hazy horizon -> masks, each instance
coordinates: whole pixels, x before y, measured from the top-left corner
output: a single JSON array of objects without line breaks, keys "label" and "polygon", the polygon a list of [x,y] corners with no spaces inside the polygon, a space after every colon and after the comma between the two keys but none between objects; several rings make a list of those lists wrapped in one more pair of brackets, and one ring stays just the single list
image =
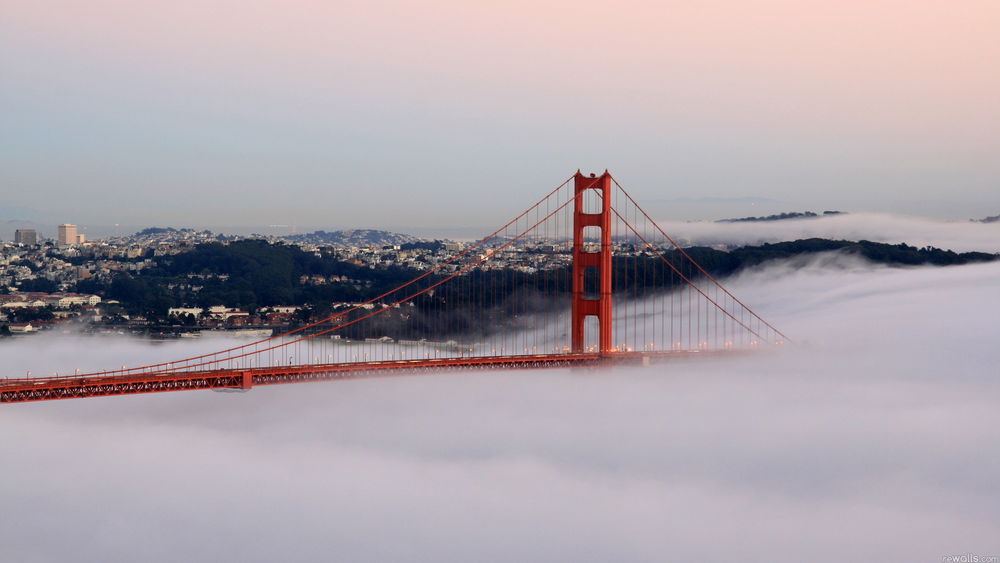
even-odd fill
[{"label": "hazy horizon", "polygon": [[[756,222],[736,222],[659,220],[659,225],[684,246],[755,245],[812,238],[859,241],[864,240],[894,244],[903,243],[919,247],[929,246],[959,252],[977,252],[1000,253],[1000,222],[986,223],[967,221],[950,221],[911,216],[865,213],[849,213],[838,215]],[[389,231],[430,239],[476,240],[492,231],[498,224],[480,227],[398,228]],[[253,227],[215,227],[197,226],[198,230],[206,228],[217,234],[248,236],[252,234],[282,236],[319,230],[333,231],[341,229],[335,226],[298,226],[284,225],[269,225]],[[111,236],[133,234],[146,226],[89,227],[80,225],[80,231],[92,239]],[[0,225],[0,241],[13,238],[14,229],[24,225]],[[156,225],[162,227],[186,228],[182,225]],[[51,236],[43,230],[38,234]]]},{"label": "hazy horizon", "polygon": [[126,0],[38,3],[14,0],[0,8],[0,123],[0,182],[5,206],[51,214],[52,224],[346,225],[377,228],[496,224],[524,208],[578,169],[599,172],[607,167],[640,200],[688,201],[690,210],[651,207],[650,213],[679,220],[712,218],[696,202],[732,202],[713,217],[752,215],[744,198],[782,202],[784,210],[833,209],[967,219],[1000,213],[1000,128],[1000,75],[993,70],[1000,53],[1000,5],[990,0],[942,3],[931,0],[692,2],[446,2],[265,0],[250,6],[231,0],[181,0],[149,6]]}]

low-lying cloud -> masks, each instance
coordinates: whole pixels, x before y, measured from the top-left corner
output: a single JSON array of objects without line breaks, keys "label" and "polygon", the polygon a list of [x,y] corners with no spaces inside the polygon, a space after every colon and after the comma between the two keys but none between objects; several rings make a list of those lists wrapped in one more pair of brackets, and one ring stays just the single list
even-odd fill
[{"label": "low-lying cloud", "polygon": [[659,224],[676,239],[683,239],[683,244],[700,245],[733,244],[754,245],[807,238],[823,238],[854,241],[861,240],[890,243],[905,243],[919,247],[930,246],[962,252],[967,251],[1000,252],[1000,222],[988,223],[949,221],[887,214],[857,213],[802,219],[791,219],[775,221],[722,223],[712,222],[683,222],[663,221]]},{"label": "low-lying cloud", "polygon": [[[855,258],[833,254],[751,270],[730,281],[734,292],[802,344],[776,352],[737,358],[679,361],[635,369],[449,373],[431,376],[256,388],[248,393],[191,392],[0,406],[0,495],[4,499],[0,554],[10,561],[409,560],[444,561],[730,561],[811,560],[938,561],[951,554],[1000,555],[1000,483],[1000,394],[998,338],[1000,264],[911,269],[876,267]],[[108,357],[148,357],[149,345],[117,340]],[[94,346],[62,341],[56,354],[70,357]],[[17,344],[25,353],[36,353],[42,338]],[[0,344],[5,366],[16,357],[7,342]],[[173,354],[195,350],[171,344],[155,348]]]}]

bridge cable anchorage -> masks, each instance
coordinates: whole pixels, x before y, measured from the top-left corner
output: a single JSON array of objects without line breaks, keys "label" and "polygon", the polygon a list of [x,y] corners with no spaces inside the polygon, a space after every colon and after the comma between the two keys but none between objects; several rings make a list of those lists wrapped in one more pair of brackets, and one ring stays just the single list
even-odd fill
[{"label": "bridge cable anchorage", "polygon": [[[783,335],[739,300],[661,229],[608,172],[587,176],[577,172],[529,208],[487,236],[459,247],[452,256],[405,251],[391,252],[388,258],[424,269],[418,275],[367,300],[333,308],[327,316],[281,334],[198,356],[130,368],[54,377],[0,380],[0,403],[205,388],[249,389],[260,385],[420,372],[438,369],[483,368],[516,369],[635,361],[697,353],[727,352],[770,344],[770,335]],[[657,246],[658,236],[670,244]],[[674,264],[671,253],[683,261]]]}]

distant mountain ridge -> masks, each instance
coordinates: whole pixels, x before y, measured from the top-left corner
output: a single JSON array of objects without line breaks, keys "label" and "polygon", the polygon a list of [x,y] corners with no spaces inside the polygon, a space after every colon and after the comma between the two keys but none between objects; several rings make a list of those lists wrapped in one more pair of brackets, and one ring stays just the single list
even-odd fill
[{"label": "distant mountain ridge", "polygon": [[987,223],[991,223],[1000,222],[1000,215],[994,215],[996,216],[991,216],[978,220],[971,220],[974,222]]},{"label": "distant mountain ridge", "polygon": [[[166,235],[182,233],[190,233],[197,232],[193,229],[189,228],[183,228],[179,229],[172,227],[148,227],[137,232],[132,236],[137,237],[146,237],[160,235]],[[209,231],[203,231],[207,233]]]},{"label": "distant mountain ridge", "polygon": [[299,243],[362,247],[367,246],[390,246],[421,242],[425,240],[411,235],[372,229],[351,229],[328,232],[321,230],[306,234],[287,235],[281,238]]},{"label": "distant mountain ridge", "polygon": [[814,218],[846,214],[845,212],[837,211],[825,211],[819,214],[809,211],[803,212],[786,212],[778,214],[766,216],[722,219],[715,222],[720,223],[753,222],[764,222],[795,219]]}]

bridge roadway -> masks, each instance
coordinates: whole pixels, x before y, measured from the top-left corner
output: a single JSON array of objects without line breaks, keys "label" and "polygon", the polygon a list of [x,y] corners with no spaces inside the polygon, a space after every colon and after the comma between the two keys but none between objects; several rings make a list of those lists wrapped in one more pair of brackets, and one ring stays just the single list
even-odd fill
[{"label": "bridge roadway", "polygon": [[220,369],[200,371],[169,371],[117,376],[112,374],[83,377],[68,376],[41,378],[1,379],[0,384],[0,403],[10,403],[202,389],[249,389],[255,386],[305,382],[423,374],[430,374],[440,370],[467,369],[530,369],[584,366],[593,367],[615,364],[645,364],[669,358],[739,353],[734,351],[683,350],[658,352],[566,353],[559,354],[442,358],[438,359],[400,360],[300,365],[243,369]]}]

